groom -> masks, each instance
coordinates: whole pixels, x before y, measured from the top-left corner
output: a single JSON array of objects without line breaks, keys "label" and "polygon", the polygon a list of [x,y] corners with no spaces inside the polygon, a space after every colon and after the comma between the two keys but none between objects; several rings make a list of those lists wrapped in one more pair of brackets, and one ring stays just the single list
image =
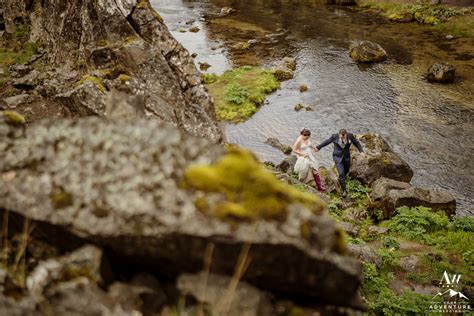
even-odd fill
[{"label": "groom", "polygon": [[332,143],[334,144],[333,157],[339,176],[339,180],[342,190],[342,197],[346,197],[347,195],[345,179],[347,174],[349,173],[351,156],[350,155],[350,147],[352,143],[356,146],[360,153],[365,156],[363,149],[360,143],[354,136],[352,133],[347,133],[346,129],[341,129],[338,134],[334,134],[328,139],[324,141],[316,147],[317,151],[326,146]]}]

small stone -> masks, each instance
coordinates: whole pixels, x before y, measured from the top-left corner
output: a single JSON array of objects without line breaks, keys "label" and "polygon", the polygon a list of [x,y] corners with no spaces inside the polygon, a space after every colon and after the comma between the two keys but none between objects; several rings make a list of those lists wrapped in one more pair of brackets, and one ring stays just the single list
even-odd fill
[{"label": "small stone", "polygon": [[313,111],[315,110],[311,107],[308,106],[304,109],[307,111]]},{"label": "small stone", "polygon": [[187,32],[186,29],[182,28],[181,27],[178,31],[181,33],[186,33]]},{"label": "small stone", "polygon": [[197,57],[198,54],[196,53],[192,53],[191,56],[193,58]]},{"label": "small stone", "polygon": [[304,84],[301,84],[299,87],[299,91],[302,92],[306,92],[308,90],[308,86]]},{"label": "small stone", "polygon": [[300,103],[299,103],[295,105],[294,108],[295,111],[299,111],[304,108],[306,107],[302,104]]},{"label": "small stone", "polygon": [[446,35],[446,39],[450,40],[455,38],[454,37],[453,35],[452,35]]},{"label": "small stone", "polygon": [[205,71],[209,68],[212,66],[210,64],[206,62],[202,62],[202,64],[200,61],[199,66],[200,70]]},{"label": "small stone", "polygon": [[220,10],[221,15],[227,15],[235,12],[236,10],[230,7],[225,7],[221,8],[221,12]]},{"label": "small stone", "polygon": [[3,117],[6,123],[13,126],[23,126],[26,124],[26,120],[25,119],[22,115],[15,111],[9,110],[5,110],[7,111],[3,111]]},{"label": "small stone", "polygon": [[200,31],[199,27],[195,26],[194,26],[190,28],[189,31],[195,33],[199,32]]},{"label": "small stone", "polygon": [[194,23],[196,21],[193,19],[189,19],[191,20],[187,20],[185,23],[186,25],[190,25]]},{"label": "small stone", "polygon": [[8,108],[15,108],[20,105],[24,103],[28,100],[29,96],[28,94],[19,94],[21,95],[12,96],[4,99],[4,101],[6,104]]},{"label": "small stone", "polygon": [[419,259],[416,255],[412,255],[410,256],[401,258],[399,262],[400,267],[404,270],[409,272],[410,271],[414,271],[418,265],[419,261]]},{"label": "small stone", "polygon": [[436,63],[432,65],[429,67],[428,72],[427,78],[429,82],[448,83],[450,83],[454,81],[455,77],[455,70],[454,66],[448,63]]}]

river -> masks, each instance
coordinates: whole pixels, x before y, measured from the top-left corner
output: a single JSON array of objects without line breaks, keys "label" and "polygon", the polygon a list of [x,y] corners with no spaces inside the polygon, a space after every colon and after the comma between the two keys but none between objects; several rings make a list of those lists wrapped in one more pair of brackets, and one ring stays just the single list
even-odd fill
[{"label": "river", "polygon": [[[274,137],[291,145],[302,127],[308,127],[313,133],[312,140],[317,143],[343,127],[354,133],[374,132],[381,134],[414,170],[413,184],[445,189],[455,195],[458,203],[458,213],[474,215],[474,175],[470,166],[474,151],[474,44],[468,39],[449,40],[426,27],[413,24],[394,24],[351,7],[328,6],[307,1],[265,1],[261,0],[229,1],[225,0],[199,1],[164,0],[151,2],[163,18],[174,36],[192,53],[197,53],[196,64],[206,62],[212,65],[208,72],[220,73],[232,67],[247,64],[272,66],[285,55],[296,57],[298,64],[294,79],[282,83],[281,88],[267,98],[266,103],[253,117],[242,123],[225,125],[227,141],[250,149],[263,161],[280,162],[285,156],[264,142],[267,137]],[[389,52],[389,61],[371,66],[358,66],[347,56],[351,40],[375,40]],[[447,60],[457,68],[458,80],[452,85],[429,84],[423,77],[430,63]],[[330,148],[320,151],[323,165],[332,166]],[[313,112],[293,111],[296,103],[303,103],[313,107]],[[224,17],[219,16],[220,7],[235,7],[238,11]],[[191,21],[201,29],[198,33],[187,32]],[[309,87],[308,92],[300,93],[298,88],[301,83]],[[251,43],[247,50],[237,48],[244,42]]]}]

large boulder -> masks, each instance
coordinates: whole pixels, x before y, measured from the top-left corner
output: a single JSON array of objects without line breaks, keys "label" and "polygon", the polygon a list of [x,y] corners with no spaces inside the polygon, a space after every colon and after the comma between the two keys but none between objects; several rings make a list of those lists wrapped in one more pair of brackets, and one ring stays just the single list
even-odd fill
[{"label": "large boulder", "polygon": [[376,180],[382,177],[385,177],[404,182],[410,182],[413,176],[413,171],[409,165],[397,154],[393,151],[386,141],[379,134],[365,134],[357,136],[361,142],[368,157],[363,157],[359,155],[354,155],[351,165],[349,176],[360,180],[362,183],[370,185]]},{"label": "large boulder", "polygon": [[[29,32],[29,41],[41,44],[41,55],[29,62],[27,67],[14,67],[14,73],[21,77],[12,80],[13,85],[34,95],[39,94],[44,102],[69,109],[72,116],[98,115],[103,116],[107,115],[105,107],[107,92],[115,89],[131,95],[142,96],[147,113],[156,119],[170,123],[192,134],[217,142],[223,140],[223,134],[218,126],[214,111],[213,102],[201,84],[200,74],[187,50],[173,38],[160,15],[152,7],[149,1],[128,0],[102,1],[89,0],[53,1],[43,1],[33,5],[27,0],[10,0],[5,8],[4,17],[7,34],[13,34],[17,24],[24,24]],[[26,118],[31,121],[37,118],[32,115]]]},{"label": "large boulder", "polygon": [[454,215],[456,208],[456,200],[452,195],[445,191],[435,189],[420,187],[413,187],[407,183],[385,178],[380,178],[372,184],[372,191],[370,196],[372,201],[371,209],[378,209],[382,210],[383,220],[393,216],[397,208],[403,206],[407,206],[411,207],[418,206],[423,206],[428,207],[434,210],[441,210],[445,211],[447,215]]},{"label": "large boulder", "polygon": [[[227,152],[221,147],[201,138],[194,137],[171,126],[152,120],[140,119],[116,121],[91,117],[78,120],[47,120],[25,129],[21,126],[0,124],[0,208],[29,218],[36,226],[35,231],[41,232],[60,248],[72,238],[106,247],[121,264],[131,263],[156,268],[162,275],[173,277],[186,272],[193,273],[201,270],[207,246],[214,244],[211,271],[219,274],[232,275],[243,247],[250,245],[248,256],[251,260],[242,279],[263,289],[304,300],[317,300],[326,304],[362,308],[357,294],[361,279],[361,267],[358,261],[346,255],[343,234],[328,215],[324,203],[313,195],[302,192],[276,179],[247,152],[235,148]],[[47,234],[54,227],[55,234]]]},{"label": "large boulder", "polygon": [[429,67],[427,77],[428,81],[432,82],[447,83],[453,82],[455,78],[455,70],[454,66],[448,63],[437,63],[433,64]]},{"label": "large boulder", "polygon": [[359,63],[364,63],[381,62],[387,60],[387,53],[379,44],[368,41],[362,41],[358,42],[352,43],[349,49],[349,54],[351,58],[355,61]]},{"label": "large boulder", "polygon": [[292,148],[291,146],[282,144],[277,138],[267,138],[265,142],[267,144],[281,151],[285,154],[287,155],[291,154],[292,150]]}]

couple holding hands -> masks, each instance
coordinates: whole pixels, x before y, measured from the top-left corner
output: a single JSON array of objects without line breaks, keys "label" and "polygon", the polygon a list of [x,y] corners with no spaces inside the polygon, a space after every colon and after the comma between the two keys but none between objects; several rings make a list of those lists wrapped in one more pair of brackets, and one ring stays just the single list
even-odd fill
[{"label": "couple holding hands", "polygon": [[338,134],[334,134],[329,138],[317,146],[312,145],[310,139],[311,133],[308,129],[304,128],[301,131],[299,136],[293,146],[293,152],[298,156],[294,169],[298,174],[300,182],[310,182],[313,176],[316,183],[318,191],[323,192],[326,190],[321,182],[318,169],[319,167],[315,154],[322,148],[330,144],[334,144],[333,157],[339,176],[339,180],[342,190],[342,197],[346,197],[347,195],[345,179],[350,170],[350,147],[353,143],[361,154],[365,156],[362,146],[352,133],[348,133],[345,129],[341,129]]}]

